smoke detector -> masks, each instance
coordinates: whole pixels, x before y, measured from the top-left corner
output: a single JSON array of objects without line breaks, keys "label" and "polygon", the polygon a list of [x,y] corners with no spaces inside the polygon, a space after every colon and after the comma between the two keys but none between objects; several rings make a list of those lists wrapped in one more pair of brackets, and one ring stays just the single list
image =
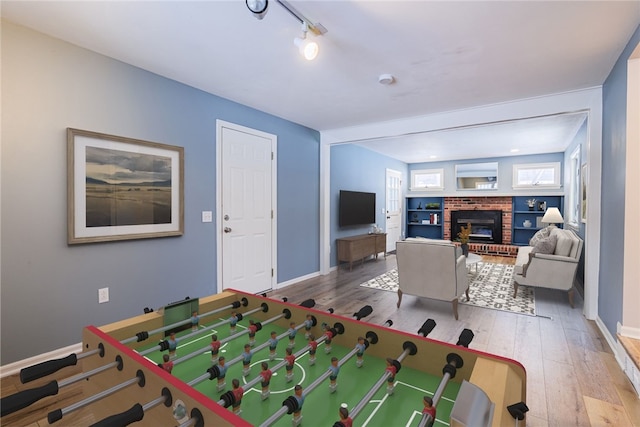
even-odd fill
[{"label": "smoke detector", "polygon": [[389,85],[395,82],[395,79],[393,75],[389,74],[381,74],[378,78],[379,83],[385,85]]}]

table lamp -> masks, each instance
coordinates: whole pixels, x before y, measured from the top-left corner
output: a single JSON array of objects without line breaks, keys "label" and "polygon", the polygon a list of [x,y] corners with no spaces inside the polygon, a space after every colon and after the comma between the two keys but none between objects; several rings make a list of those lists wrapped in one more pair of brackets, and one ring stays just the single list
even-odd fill
[{"label": "table lamp", "polygon": [[551,225],[549,226],[555,226],[555,224],[560,223],[564,223],[563,217],[562,216],[558,208],[556,207],[549,207],[546,211],[541,221],[544,223],[547,223]]}]

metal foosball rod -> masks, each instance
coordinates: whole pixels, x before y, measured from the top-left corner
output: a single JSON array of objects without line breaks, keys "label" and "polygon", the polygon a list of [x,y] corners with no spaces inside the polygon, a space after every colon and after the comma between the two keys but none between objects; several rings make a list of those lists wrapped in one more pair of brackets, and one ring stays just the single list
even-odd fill
[{"label": "metal foosball rod", "polygon": [[[457,353],[449,353],[446,358],[447,363],[443,368],[443,377],[440,382],[438,387],[434,393],[432,400],[432,406],[435,407],[439,401],[449,380],[455,378],[457,369],[462,368],[464,364],[463,360]],[[430,427],[434,425],[435,420],[430,413],[424,413],[419,423],[418,427]]]},{"label": "metal foosball rod", "polygon": [[[462,358],[455,353],[449,353],[446,358],[447,363],[443,368],[443,377],[438,387],[434,393],[432,400],[432,406],[435,407],[439,401],[449,380],[454,378],[458,369],[463,367],[464,362]],[[457,341],[456,345],[467,348],[475,336],[472,331],[468,329],[463,329]],[[429,414],[423,414],[418,427],[429,427],[433,426],[435,419]]]},{"label": "metal foosball rod", "polygon": [[102,358],[104,355],[104,347],[101,343],[96,349],[90,351],[79,353],[73,353],[63,358],[55,359],[43,362],[24,368],[20,372],[20,379],[22,384],[50,375],[65,367],[76,365],[79,360],[99,353]]},{"label": "metal foosball rod", "polygon": [[[79,360],[97,354],[104,355],[104,347],[100,347],[90,351],[79,353],[73,353],[63,358],[55,359],[43,362],[24,368],[20,372],[20,381],[24,384],[52,374],[65,367],[75,366]],[[143,331],[139,332],[134,336],[121,341],[122,344],[127,344],[134,341],[141,342],[156,333],[165,331],[190,322],[190,318],[149,332]],[[238,308],[242,305],[246,307],[249,301],[243,297],[241,301],[237,301],[227,306],[209,312],[202,315],[202,317],[209,315],[231,308]]]},{"label": "metal foosball rod", "polygon": [[[206,373],[187,383],[188,386],[193,386],[207,379],[212,380],[218,378],[220,372],[218,366],[215,365],[208,369]],[[339,334],[344,333],[344,326],[340,323],[336,323],[333,328],[331,328],[321,337],[317,341],[318,344]],[[307,345],[293,355],[297,358],[304,354],[311,349],[311,345]],[[273,372],[285,366],[287,362],[284,360],[276,364],[272,369]],[[255,385],[261,378],[259,376],[247,384]]]},{"label": "metal foosball rod", "polygon": [[[201,348],[190,353],[175,359],[174,361],[174,365],[178,364],[191,359],[200,355],[211,348],[210,345],[208,345]],[[262,329],[263,325],[266,325],[280,319],[284,317],[287,319],[291,317],[291,313],[290,310],[285,308],[282,313],[264,321],[265,322],[255,322],[255,327],[256,325],[258,331]],[[221,340],[220,341],[221,345],[233,340],[244,335],[249,333],[249,329],[242,331]],[[269,308],[267,304],[263,302],[262,307],[262,311],[267,312]]]},{"label": "metal foosball rod", "polygon": [[[200,335],[202,332],[210,330],[225,324],[230,323],[230,319],[228,319],[209,326],[205,328],[198,331],[187,334],[181,337],[181,339],[187,339],[197,335]],[[166,340],[160,342],[157,346],[150,348],[138,353],[143,356],[144,356],[158,350],[163,351],[169,349],[169,342]],[[267,312],[268,310],[268,306],[265,302],[260,307],[250,310],[245,313],[237,313],[238,320],[242,320],[244,316],[250,315],[260,311]],[[249,331],[244,331],[234,335],[234,338],[248,332]]]},{"label": "metal foosball rod", "polygon": [[109,396],[125,388],[134,384],[138,384],[140,387],[144,387],[145,383],[145,378],[143,370],[138,370],[135,377],[116,385],[112,387],[64,408],[49,412],[47,417],[49,424],[53,424],[63,418],[63,416],[69,413]]},{"label": "metal foosball rod", "polygon": [[137,403],[133,405],[130,409],[121,413],[109,416],[91,425],[90,427],[118,427],[127,426],[132,423],[143,420],[145,412],[163,403],[167,407],[171,406],[173,402],[172,394],[168,388],[164,387],[161,392],[161,396],[144,405]]},{"label": "metal foosball rod", "polygon": [[[350,413],[352,418],[355,418],[358,414],[368,403],[375,394],[384,384],[392,374],[390,371],[386,370],[380,378],[363,398],[356,405]],[[396,369],[396,373],[400,371],[401,367],[401,363],[407,355],[415,355],[417,352],[417,348],[415,344],[409,341],[403,342],[403,351],[397,359],[393,360],[393,364]]]},{"label": "metal foosball rod", "polygon": [[58,395],[59,389],[107,370],[116,367],[121,371],[123,368],[123,360],[119,354],[115,361],[87,372],[76,375],[61,381],[52,381],[42,386],[18,392],[12,395],[0,399],[1,416],[7,415],[29,406],[47,396]]},{"label": "metal foosball rod", "polygon": [[[260,425],[260,427],[268,427],[272,425],[276,422],[283,416],[288,413],[294,413],[299,408],[297,400],[292,396],[283,401],[283,406]],[[327,370],[309,385],[305,387],[305,394],[307,394],[316,388],[327,378],[332,375],[332,370]],[[372,331],[368,331],[366,334],[365,346],[378,343],[378,337],[376,333]],[[338,362],[338,366],[341,366],[361,350],[356,347],[349,352]],[[385,324],[391,324],[391,320],[387,320]],[[413,347],[417,353],[417,348]]]},{"label": "metal foosball rod", "polygon": [[[257,377],[243,385],[243,391],[248,390],[262,381],[262,377],[259,374]],[[331,335],[333,336],[344,333],[344,328],[341,323],[336,323],[332,329]],[[296,359],[303,355],[311,349],[311,345],[307,345],[294,354]],[[271,368],[272,372],[275,372],[283,367],[287,364],[287,360],[283,360],[279,362]],[[319,345],[327,339],[329,335],[325,334],[315,342]],[[219,400],[218,403],[223,406],[228,407],[227,400],[223,399]],[[189,385],[193,385],[190,382]]]},{"label": "metal foosball rod", "polygon": [[[133,342],[140,342],[157,333],[163,332],[190,323],[191,319],[187,319],[149,331],[143,331],[139,332],[134,336],[119,342],[122,344],[127,344]],[[230,309],[236,309],[242,306],[245,307],[249,304],[247,298],[242,298],[241,301],[235,301],[231,304],[199,315],[199,318],[207,317],[214,314]],[[208,327],[204,330],[212,328]]]}]

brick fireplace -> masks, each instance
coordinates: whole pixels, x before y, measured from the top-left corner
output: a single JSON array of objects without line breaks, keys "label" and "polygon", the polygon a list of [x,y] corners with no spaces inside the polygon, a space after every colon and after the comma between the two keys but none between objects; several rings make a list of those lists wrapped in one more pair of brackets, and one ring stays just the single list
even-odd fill
[{"label": "brick fireplace", "polygon": [[517,247],[511,245],[512,239],[511,233],[512,223],[512,197],[444,197],[444,221],[443,225],[444,239],[449,240],[454,240],[458,237],[451,235],[451,211],[478,210],[502,211],[502,238],[501,242],[493,243],[470,243],[470,251],[481,254],[507,256],[515,256],[517,251]]}]

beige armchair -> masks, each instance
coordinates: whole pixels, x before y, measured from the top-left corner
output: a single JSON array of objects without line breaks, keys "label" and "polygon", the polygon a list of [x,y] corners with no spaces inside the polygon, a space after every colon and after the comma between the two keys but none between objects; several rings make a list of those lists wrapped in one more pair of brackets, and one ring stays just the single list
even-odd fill
[{"label": "beige armchair", "polygon": [[458,319],[458,298],[465,292],[468,302],[469,298],[468,290],[469,288],[465,258],[454,244],[449,241],[417,238],[396,242],[396,254],[399,286],[397,307],[400,308],[403,293],[415,296],[445,301],[451,301],[455,318]]},{"label": "beige armchair", "polygon": [[562,290],[567,291],[570,306],[574,307],[573,295],[574,291],[574,281],[583,246],[583,240],[572,231],[553,227],[549,232],[549,236],[552,240],[552,247],[547,248],[543,253],[533,251],[534,246],[524,246],[519,248],[514,271],[514,297],[515,299],[519,285]]}]

